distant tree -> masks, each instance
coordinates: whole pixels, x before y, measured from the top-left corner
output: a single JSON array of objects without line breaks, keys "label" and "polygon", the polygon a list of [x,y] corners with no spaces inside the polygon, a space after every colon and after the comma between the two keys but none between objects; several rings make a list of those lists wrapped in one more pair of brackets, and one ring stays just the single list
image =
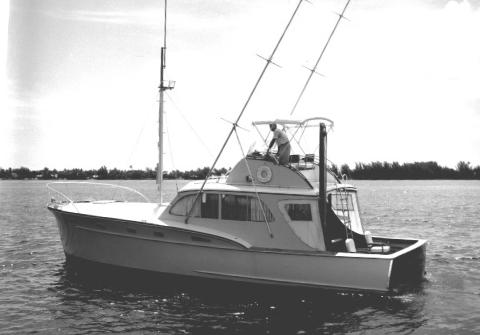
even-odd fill
[{"label": "distant tree", "polygon": [[461,161],[457,163],[457,167],[458,175],[460,179],[470,179],[474,176],[474,172],[472,168],[470,166],[470,162],[467,162]]},{"label": "distant tree", "polygon": [[113,169],[108,171],[106,180],[107,179],[111,179],[113,180],[126,179],[127,177],[127,173],[126,171],[122,171],[116,168]]},{"label": "distant tree", "polygon": [[156,171],[152,169],[147,167],[145,170],[146,170],[146,178],[151,179],[155,179],[156,177]]},{"label": "distant tree", "polygon": [[73,168],[75,169],[68,170],[68,174],[67,179],[79,180],[83,180],[87,179],[87,176],[83,170],[84,169]]},{"label": "distant tree", "polygon": [[127,179],[136,179],[134,180],[142,179],[146,179],[146,174],[144,171],[140,170],[130,170],[125,173],[126,180]]},{"label": "distant tree", "polygon": [[348,165],[349,164],[343,164],[340,169],[341,176],[343,177],[344,175],[348,177],[348,178],[352,178],[352,171]]},{"label": "distant tree", "polygon": [[333,163],[331,163],[331,167],[330,168],[331,172],[335,174],[337,176],[339,176],[340,175],[337,165]]},{"label": "distant tree", "polygon": [[480,179],[480,166],[476,166],[473,170],[473,178],[476,179]]},{"label": "distant tree", "polygon": [[109,173],[109,172],[106,166],[101,166],[97,171],[98,180],[99,179],[108,179]]},{"label": "distant tree", "polygon": [[17,169],[13,169],[12,174],[13,177],[17,179],[32,179],[36,177],[35,172],[31,171],[27,168],[25,167],[21,167]]},{"label": "distant tree", "polygon": [[219,169],[215,169],[213,170],[213,174],[214,176],[218,176],[225,175],[227,173],[227,169],[225,168],[221,168]]},{"label": "distant tree", "polygon": [[40,179],[52,179],[52,174],[49,169],[48,167],[43,167],[45,168],[41,171],[40,175],[41,175]]}]

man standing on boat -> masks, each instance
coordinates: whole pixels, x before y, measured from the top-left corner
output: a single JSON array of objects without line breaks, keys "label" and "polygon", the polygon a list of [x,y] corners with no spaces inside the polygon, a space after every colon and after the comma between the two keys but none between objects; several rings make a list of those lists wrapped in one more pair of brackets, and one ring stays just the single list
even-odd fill
[{"label": "man standing on boat", "polygon": [[291,150],[289,141],[287,135],[282,130],[278,129],[276,123],[269,124],[270,129],[273,133],[273,137],[270,143],[269,147],[267,151],[267,156],[276,141],[278,149],[277,155],[279,164],[286,164],[289,162],[290,150]]}]

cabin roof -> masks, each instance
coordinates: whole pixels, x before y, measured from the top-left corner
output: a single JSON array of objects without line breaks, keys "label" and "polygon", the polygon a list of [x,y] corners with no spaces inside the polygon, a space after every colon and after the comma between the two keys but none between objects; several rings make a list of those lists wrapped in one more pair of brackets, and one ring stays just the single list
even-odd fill
[{"label": "cabin roof", "polygon": [[[255,186],[251,185],[234,185],[225,183],[225,178],[213,178],[208,180],[204,187],[204,191],[228,192],[249,193],[254,193],[255,191],[259,193],[284,194],[290,195],[311,196],[318,196],[318,184],[313,184],[314,188],[291,188],[270,186],[258,185]],[[193,181],[185,185],[179,192],[183,192],[196,191],[200,190],[203,180]],[[327,184],[327,192],[336,189],[339,184]],[[352,190],[356,189],[353,185],[347,184],[341,184],[341,186]]]},{"label": "cabin roof", "polygon": [[[311,196],[315,196],[319,192],[313,189],[301,188],[291,188],[266,186],[260,185],[256,185],[256,187],[252,185],[237,185],[227,184],[224,180],[220,179],[209,179],[205,185],[204,190],[207,191],[232,192],[241,192],[250,193],[255,192],[255,190],[259,193],[269,193],[299,195]],[[192,181],[183,187],[179,192],[191,191],[195,191],[200,190],[203,181]]]}]

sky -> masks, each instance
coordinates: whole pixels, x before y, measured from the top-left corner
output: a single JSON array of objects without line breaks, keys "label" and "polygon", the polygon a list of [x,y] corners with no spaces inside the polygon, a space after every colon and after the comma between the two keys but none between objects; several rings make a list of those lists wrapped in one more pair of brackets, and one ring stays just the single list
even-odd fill
[{"label": "sky", "polygon": [[[352,0],[346,14],[348,19],[341,22],[319,65],[318,70],[293,116],[288,116],[309,73],[305,68],[314,65],[346,1],[313,0],[302,4],[274,59],[280,67],[270,66],[240,121],[239,137],[244,151],[251,147],[261,148],[261,141],[251,127],[251,121],[284,118],[304,119],[315,115],[334,119],[335,126],[329,137],[328,156],[336,164],[377,161],[401,162],[434,161],[453,168],[460,159],[480,166],[480,2],[471,0]],[[159,0],[2,0],[0,6],[0,167],[62,168],[153,168],[157,162],[159,57],[163,34],[163,1]],[[231,127],[227,121],[236,119],[264,65],[262,58],[269,56],[297,4],[298,0],[221,0],[201,1],[169,0],[166,77],[177,82],[166,97],[165,170],[211,166]],[[241,157],[241,150],[235,135],[229,142],[217,166],[232,167]],[[314,150],[318,135],[311,132],[311,141],[306,144],[307,150]]]}]

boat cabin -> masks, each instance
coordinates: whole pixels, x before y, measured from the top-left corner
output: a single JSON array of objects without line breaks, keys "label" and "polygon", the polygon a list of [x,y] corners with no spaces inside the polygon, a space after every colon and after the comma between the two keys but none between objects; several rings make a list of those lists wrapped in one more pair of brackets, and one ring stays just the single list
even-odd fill
[{"label": "boat cabin", "polygon": [[269,157],[256,153],[243,157],[226,176],[208,179],[200,196],[198,194],[203,181],[193,181],[180,190],[178,194],[161,216],[161,220],[185,221],[188,216],[188,224],[215,230],[244,240],[253,247],[309,251],[346,251],[345,240],[354,235],[358,246],[364,244],[364,232],[359,213],[356,190],[353,186],[342,183],[332,172],[328,172],[327,185],[327,197],[328,201],[327,222],[322,224],[319,214],[319,164],[316,155],[291,155],[291,164],[279,165]]}]

